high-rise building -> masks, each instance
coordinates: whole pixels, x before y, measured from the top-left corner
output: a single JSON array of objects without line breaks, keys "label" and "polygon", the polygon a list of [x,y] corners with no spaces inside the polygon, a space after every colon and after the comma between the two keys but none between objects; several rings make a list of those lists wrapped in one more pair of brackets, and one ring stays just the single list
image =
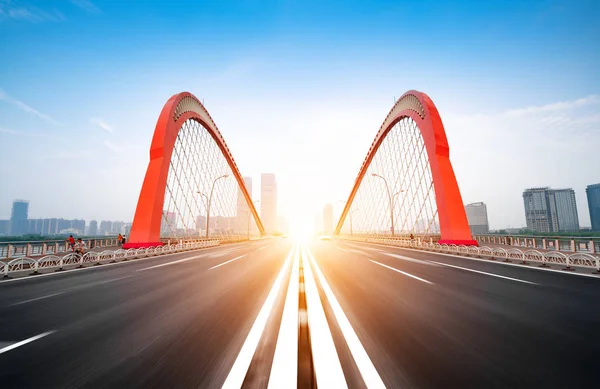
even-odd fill
[{"label": "high-rise building", "polygon": [[85,232],[85,224],[86,226],[85,220],[77,219],[73,219],[75,220],[71,220],[71,228],[73,231],[77,231],[76,233],[79,235],[83,235]]},{"label": "high-rise building", "polygon": [[116,221],[112,223],[111,232],[111,234],[115,235],[122,234],[124,231],[124,225],[125,223],[121,221]]},{"label": "high-rise building", "polygon": [[323,219],[324,233],[330,236],[333,232],[333,205],[331,204],[326,204],[323,210]]},{"label": "high-rise building", "polygon": [[579,224],[574,191],[571,189],[551,189],[547,187],[526,189],[523,193],[527,227],[530,230],[538,232],[550,232],[575,231],[579,230]]},{"label": "high-rise building", "polygon": [[91,220],[89,224],[88,233],[89,236],[94,236],[98,235],[98,222],[95,220]]},{"label": "high-rise building", "polygon": [[591,223],[592,231],[600,231],[600,184],[596,184],[590,185],[586,187],[586,192],[588,204]]},{"label": "high-rise building", "polygon": [[275,232],[277,225],[277,187],[275,175],[270,173],[263,173],[261,176],[261,211],[260,216],[266,232],[271,233]]},{"label": "high-rise building", "polygon": [[15,236],[19,236],[27,233],[28,225],[28,212],[29,202],[25,200],[17,200],[19,199],[13,201],[11,213],[10,224],[10,235]]},{"label": "high-rise building", "polygon": [[489,231],[489,227],[487,211],[487,207],[485,203],[481,202],[478,202],[465,205],[465,209],[472,235],[473,234],[487,234]]},{"label": "high-rise building", "polygon": [[[241,189],[242,188],[238,188],[237,205],[237,209],[236,213],[237,217],[236,229],[238,232],[245,231],[248,229],[252,229],[252,225],[255,224],[252,219],[250,215],[250,209]],[[244,184],[249,195],[252,200],[252,177],[244,177]]]},{"label": "high-rise building", "polygon": [[112,222],[110,221],[102,220],[100,223],[98,234],[98,235],[103,236],[109,235],[111,233],[112,227]]},{"label": "high-rise building", "polygon": [[177,236],[176,213],[172,211],[168,211],[164,210],[163,213],[161,223],[161,236]]},{"label": "high-rise building", "polygon": [[552,190],[555,204],[558,228],[558,232],[574,232],[579,231],[579,222],[574,189],[569,188],[567,189],[558,189]]},{"label": "high-rise building", "polygon": [[10,220],[0,220],[0,236],[5,236],[9,234],[10,230]]}]

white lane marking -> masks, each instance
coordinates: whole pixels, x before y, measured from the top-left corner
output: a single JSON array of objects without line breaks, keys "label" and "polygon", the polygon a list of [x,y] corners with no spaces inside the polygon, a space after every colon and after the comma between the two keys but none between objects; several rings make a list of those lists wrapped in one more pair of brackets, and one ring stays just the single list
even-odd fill
[{"label": "white lane marking", "polygon": [[257,251],[260,250],[262,250],[268,247],[269,246],[264,246],[259,248],[258,247]]},{"label": "white lane marking", "polygon": [[385,251],[380,249],[369,247],[362,247],[359,245],[358,245],[347,243],[350,246],[374,251],[382,252]]},{"label": "white lane marking", "polygon": [[286,388],[293,389],[297,387],[298,359],[299,298],[299,255],[298,248],[296,248],[282,317],[282,321],[280,326],[273,360],[268,384],[268,388],[276,389],[281,388]]},{"label": "white lane marking", "polygon": [[8,305],[8,307],[17,306],[19,305],[44,299],[59,295],[66,293],[64,292],[57,292],[59,293],[55,293],[43,296],[36,298],[26,300],[15,303]]},{"label": "white lane marking", "polygon": [[222,263],[214,266],[208,269],[210,270],[214,269],[229,263],[240,259],[246,256],[244,255],[242,255],[237,257]]},{"label": "white lane marking", "polygon": [[372,262],[376,264],[389,269],[397,272],[412,278],[423,282],[429,284],[434,285],[434,283],[424,279],[411,274],[397,269],[381,263],[373,260],[369,260]]},{"label": "white lane marking", "polygon": [[349,252],[349,250],[339,247],[337,247],[338,249],[345,252]]},{"label": "white lane marking", "polygon": [[315,280],[312,273],[307,253],[309,251],[303,248],[302,263],[303,261],[305,291],[307,307],[308,325],[310,333],[310,340],[317,387],[322,388],[347,388],[347,384],[345,378],[328,323],[325,315],[323,306],[319,296]]},{"label": "white lane marking", "polygon": [[0,354],[4,353],[36,340],[42,338],[55,332],[57,331],[48,331],[43,333],[29,338],[24,340],[10,345],[0,349]]},{"label": "white lane marking", "polygon": [[443,266],[460,269],[463,270],[495,277],[523,283],[534,285],[540,285],[540,284],[516,278],[509,277],[481,271],[453,265],[443,263],[429,260],[429,261]]},{"label": "white lane marking", "polygon": [[174,261],[161,264],[153,266],[140,269],[137,270],[137,272],[153,269],[172,265],[189,261],[201,258],[205,256],[206,256],[206,254],[202,254],[202,255],[195,256]]},{"label": "white lane marking", "polygon": [[335,317],[352,355],[365,383],[368,388],[386,388],[376,369],[344,312],[327,281],[321,271],[310,251],[307,252],[313,265],[317,276],[324,292],[331,307]]},{"label": "white lane marking", "polygon": [[239,389],[242,385],[255,352],[265,327],[271,311],[288,268],[294,251],[294,247],[292,247],[264,303],[250,330],[242,347],[222,387],[228,389]]},{"label": "white lane marking", "polygon": [[393,258],[404,260],[410,262],[426,265],[431,266],[437,266],[436,264],[432,263],[426,261],[408,257],[397,254],[391,253],[383,253],[383,254]]}]

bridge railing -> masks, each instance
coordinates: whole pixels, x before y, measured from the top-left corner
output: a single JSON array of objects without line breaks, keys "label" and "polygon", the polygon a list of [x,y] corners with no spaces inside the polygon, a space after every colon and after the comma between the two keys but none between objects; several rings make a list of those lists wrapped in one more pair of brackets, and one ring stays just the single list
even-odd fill
[{"label": "bridge railing", "polygon": [[[63,239],[57,239],[53,240],[27,241],[0,242],[0,260],[4,260],[22,257],[35,257],[40,256],[65,254],[71,251],[68,242]],[[118,247],[117,236],[113,237],[106,237],[83,239],[89,249],[97,249],[107,247]]]},{"label": "bridge railing", "polygon": [[38,258],[22,257],[13,259],[5,262],[0,261],[0,273],[6,278],[10,277],[10,273],[29,272],[36,274],[45,269],[65,270],[67,268],[84,267],[90,265],[99,265],[105,263],[110,263],[174,253],[217,246],[224,242],[217,240],[203,240],[197,242],[177,243],[154,247],[135,249],[121,249],[97,251],[89,251],[83,255],[71,252],[65,255],[60,256],[55,254],[51,254]]},{"label": "bridge railing", "polygon": [[518,248],[514,247],[510,248],[506,248],[495,246],[482,246],[478,247],[474,246],[440,244],[428,239],[422,239],[418,237],[414,239],[382,238],[365,237],[345,235],[340,235],[339,238],[347,240],[351,240],[424,250],[442,253],[493,260],[501,260],[507,262],[513,262],[525,264],[536,263],[543,267],[547,267],[551,265],[563,265],[565,270],[575,270],[574,267],[579,267],[595,269],[600,274],[600,256],[581,252],[566,253],[558,251],[540,251],[533,248]]},{"label": "bridge railing", "polygon": [[515,235],[477,235],[473,238],[481,245],[496,245],[511,246],[534,249],[549,250],[571,252],[583,252],[593,254],[600,253],[600,237],[576,237],[554,236],[537,236]]}]

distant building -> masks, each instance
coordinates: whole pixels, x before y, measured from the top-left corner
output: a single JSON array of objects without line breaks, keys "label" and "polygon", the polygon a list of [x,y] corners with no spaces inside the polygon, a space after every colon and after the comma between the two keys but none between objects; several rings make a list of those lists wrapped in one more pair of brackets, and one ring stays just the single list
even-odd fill
[{"label": "distant building", "polygon": [[591,227],[592,231],[600,231],[600,184],[596,184],[587,186],[586,191],[590,217],[591,223]]},{"label": "distant building", "polygon": [[89,236],[97,236],[98,234],[98,222],[95,220],[91,220],[89,224],[88,233]]},{"label": "distant building", "polygon": [[28,212],[29,202],[25,200],[17,200],[19,199],[13,201],[11,213],[10,224],[10,236],[20,236],[26,234],[28,229]]},{"label": "distant building", "polygon": [[579,223],[576,205],[575,194],[573,189],[551,189],[547,187],[526,189],[523,193],[527,229],[538,232],[552,232],[575,231],[579,231]]},{"label": "distant building", "polygon": [[557,223],[559,232],[577,232],[580,228],[574,190],[569,188],[570,189],[558,189],[552,190],[554,197],[554,202],[556,207]]},{"label": "distant building", "polygon": [[275,232],[277,225],[277,187],[275,175],[268,173],[263,173],[261,176],[261,211],[260,215],[262,222],[267,234]]},{"label": "distant building", "polygon": [[112,222],[110,221],[102,220],[100,223],[98,234],[98,235],[103,236],[109,235],[111,233],[112,229]]},{"label": "distant building", "polygon": [[333,205],[331,204],[326,204],[323,210],[323,222],[324,230],[323,232],[328,235],[331,235],[333,232]]},{"label": "distant building", "polygon": [[487,234],[489,231],[489,227],[487,211],[487,207],[485,203],[480,202],[465,205],[465,209],[471,233],[475,235],[480,234]]},{"label": "distant building", "polygon": [[163,213],[161,223],[161,236],[177,236],[176,214],[175,212],[164,210]]},{"label": "distant building", "polygon": [[86,223],[85,220],[75,219],[71,221],[71,230],[73,230],[76,234],[80,235],[84,235],[85,233],[85,227]]},{"label": "distant building", "polygon": [[10,229],[10,220],[0,220],[0,236],[4,236],[9,235]]},{"label": "distant building", "polygon": [[116,221],[112,223],[111,232],[112,235],[116,235],[121,234],[124,232],[124,225],[125,223],[121,221]]}]

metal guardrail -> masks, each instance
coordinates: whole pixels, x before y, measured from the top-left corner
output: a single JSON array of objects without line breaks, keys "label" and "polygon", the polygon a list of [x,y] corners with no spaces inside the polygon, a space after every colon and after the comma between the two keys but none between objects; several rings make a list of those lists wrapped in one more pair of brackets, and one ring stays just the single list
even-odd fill
[{"label": "metal guardrail", "polygon": [[516,235],[477,235],[473,237],[480,245],[493,244],[522,247],[537,249],[576,252],[587,252],[593,254],[600,253],[600,238],[596,237],[577,237],[555,236],[538,236]]},{"label": "metal guardrail", "polygon": [[86,265],[96,265],[115,262],[181,252],[190,250],[218,246],[223,242],[216,240],[205,240],[196,242],[171,244],[162,246],[136,249],[129,249],[105,250],[101,252],[88,252],[83,255],[75,253],[70,253],[63,256],[53,255],[47,255],[37,259],[26,257],[16,258],[8,262],[0,262],[0,273],[7,279],[11,273],[27,271],[32,271],[32,274],[37,274],[44,269],[50,269],[63,270],[67,267],[83,267]]},{"label": "metal guardrail", "polygon": [[[22,257],[53,255],[65,254],[71,251],[68,242],[61,240],[28,241],[18,242],[0,242],[0,260]],[[105,247],[118,247],[117,237],[110,238],[85,239],[86,244],[89,249],[93,249]]]},{"label": "metal guardrail", "polygon": [[481,258],[493,260],[497,259],[509,262],[517,262],[525,264],[532,262],[540,263],[544,268],[552,264],[564,265],[566,270],[574,270],[574,266],[594,269],[600,274],[600,256],[592,255],[588,253],[575,253],[567,254],[557,251],[541,252],[535,249],[523,250],[516,248],[507,249],[500,247],[453,245],[425,242],[418,239],[412,240],[408,239],[372,238],[360,238],[356,237],[340,236],[342,239],[384,244],[394,246],[412,248],[436,252]]}]

